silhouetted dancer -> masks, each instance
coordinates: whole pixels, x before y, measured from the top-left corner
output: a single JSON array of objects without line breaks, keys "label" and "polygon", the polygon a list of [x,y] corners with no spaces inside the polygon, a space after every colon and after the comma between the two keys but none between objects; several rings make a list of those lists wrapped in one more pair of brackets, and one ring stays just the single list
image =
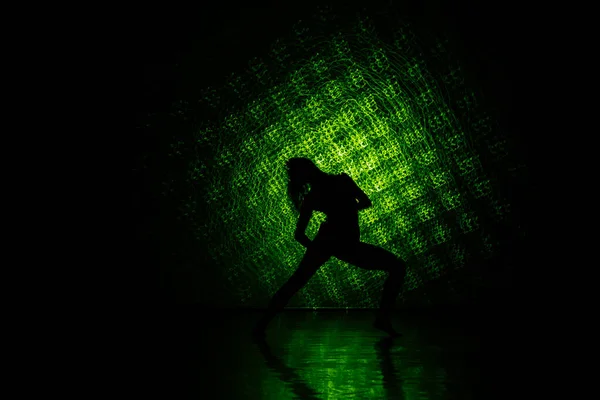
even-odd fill
[{"label": "silhouetted dancer", "polygon": [[[293,295],[306,284],[319,268],[333,256],[340,260],[368,270],[383,270],[388,272],[388,276],[384,284],[380,307],[373,326],[393,336],[399,335],[393,328],[389,318],[396,299],[403,283],[406,271],[405,263],[389,251],[360,241],[360,231],[358,217],[358,211],[372,206],[371,200],[367,196],[346,173],[335,175],[328,174],[322,171],[308,158],[292,158],[286,162],[289,179],[288,193],[296,210],[300,213],[294,238],[307,248],[306,252],[297,269],[283,286],[275,294],[269,303],[267,311],[253,329],[254,336],[263,336],[269,323],[287,304]],[[327,215],[312,243],[305,233],[313,211],[320,211]]]}]

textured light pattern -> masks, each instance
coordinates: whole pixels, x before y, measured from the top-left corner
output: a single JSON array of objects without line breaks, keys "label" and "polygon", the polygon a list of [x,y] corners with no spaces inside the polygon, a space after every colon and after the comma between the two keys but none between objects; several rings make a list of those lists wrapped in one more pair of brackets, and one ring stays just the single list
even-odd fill
[{"label": "textured light pattern", "polygon": [[[232,75],[226,88],[208,88],[203,100],[222,112],[215,122],[207,123],[197,131],[196,144],[197,157],[190,163],[189,178],[196,188],[182,212],[191,219],[197,238],[205,243],[215,261],[222,269],[227,290],[243,305],[260,305],[284,283],[296,268],[306,250],[292,239],[298,218],[287,195],[285,161],[292,157],[308,157],[327,173],[347,172],[372,200],[373,207],[359,213],[362,241],[383,247],[406,260],[409,266],[404,292],[410,291],[463,266],[469,252],[463,240],[466,235],[476,236],[479,252],[493,254],[494,237],[481,229],[482,218],[502,218],[509,206],[494,195],[493,186],[484,169],[472,138],[488,137],[490,153],[502,158],[506,144],[493,139],[490,119],[478,110],[476,94],[466,88],[459,68],[448,64],[446,73],[430,72],[414,37],[407,28],[400,29],[391,41],[380,40],[366,18],[349,31],[314,37],[306,26],[297,25],[294,39],[275,43],[268,60],[252,60],[247,75]],[[376,307],[380,298],[384,272],[359,270],[332,258],[294,298],[290,307]],[[443,64],[449,58],[441,42],[427,53],[429,58]],[[307,230],[308,238],[314,238],[326,215],[315,212]],[[204,216],[196,211],[201,206]]]}]

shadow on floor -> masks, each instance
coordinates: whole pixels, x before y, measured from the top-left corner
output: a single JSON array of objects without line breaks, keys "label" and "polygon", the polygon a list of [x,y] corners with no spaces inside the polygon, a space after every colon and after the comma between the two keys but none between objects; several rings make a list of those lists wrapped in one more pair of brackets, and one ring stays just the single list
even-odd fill
[{"label": "shadow on floor", "polygon": [[394,325],[404,336],[392,340],[371,327],[372,312],[316,312],[284,312],[270,325],[266,340],[256,341],[249,334],[258,317],[257,313],[232,313],[218,318],[212,313],[173,314],[163,327],[162,338],[156,343],[155,372],[149,384],[172,398],[208,398],[210,393],[218,393],[218,399],[440,399],[499,399],[505,396],[502,378],[507,372],[502,370],[510,360],[510,344],[500,338],[505,321],[491,318],[476,319],[471,315],[465,316],[399,315],[394,317]]}]

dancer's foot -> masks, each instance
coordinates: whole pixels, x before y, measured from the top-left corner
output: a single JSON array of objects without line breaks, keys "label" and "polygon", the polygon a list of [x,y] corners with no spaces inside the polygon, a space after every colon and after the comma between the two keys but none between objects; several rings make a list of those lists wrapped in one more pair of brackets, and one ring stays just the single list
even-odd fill
[{"label": "dancer's foot", "polygon": [[392,325],[390,320],[378,317],[373,324],[375,328],[383,331],[392,337],[397,337],[402,335],[399,332],[395,331]]}]

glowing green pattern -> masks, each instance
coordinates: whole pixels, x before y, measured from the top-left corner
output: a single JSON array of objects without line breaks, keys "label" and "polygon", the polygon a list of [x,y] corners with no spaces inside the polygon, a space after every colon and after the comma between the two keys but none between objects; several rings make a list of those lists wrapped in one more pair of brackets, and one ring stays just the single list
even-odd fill
[{"label": "glowing green pattern", "polygon": [[[435,77],[428,69],[413,36],[405,29],[399,31],[393,45],[377,39],[367,20],[361,20],[353,32],[315,38],[310,37],[307,28],[296,27],[296,40],[275,42],[269,61],[252,60],[248,78],[233,75],[227,88],[206,90],[204,101],[222,110],[227,96],[234,99],[217,123],[207,124],[197,132],[196,143],[198,155],[189,166],[189,179],[198,187],[183,212],[191,217],[197,238],[205,242],[214,260],[221,265],[228,289],[239,301],[239,305],[261,305],[289,278],[306,250],[292,239],[298,218],[286,193],[287,177],[284,164],[290,157],[308,157],[327,173],[347,172],[372,200],[373,207],[360,213],[361,237],[363,241],[381,246],[408,261],[409,268],[404,290],[409,291],[464,265],[467,251],[459,237],[470,233],[480,235],[482,252],[492,253],[494,240],[488,233],[480,232],[480,215],[470,203],[475,200],[487,204],[495,218],[501,218],[508,206],[495,197],[492,185],[469,138],[490,136],[492,131],[490,119],[477,110],[477,100],[473,92],[465,89],[460,68],[451,68],[447,74]],[[376,307],[380,297],[384,273],[360,270],[332,258],[293,300],[290,307]],[[313,238],[326,215],[316,212],[308,226],[307,235]],[[490,139],[490,152],[500,156],[504,148],[501,142]],[[441,60],[448,58],[441,43],[429,53]],[[200,202],[208,216],[203,220],[194,212]],[[273,74],[273,65],[287,65],[285,73]]]}]

